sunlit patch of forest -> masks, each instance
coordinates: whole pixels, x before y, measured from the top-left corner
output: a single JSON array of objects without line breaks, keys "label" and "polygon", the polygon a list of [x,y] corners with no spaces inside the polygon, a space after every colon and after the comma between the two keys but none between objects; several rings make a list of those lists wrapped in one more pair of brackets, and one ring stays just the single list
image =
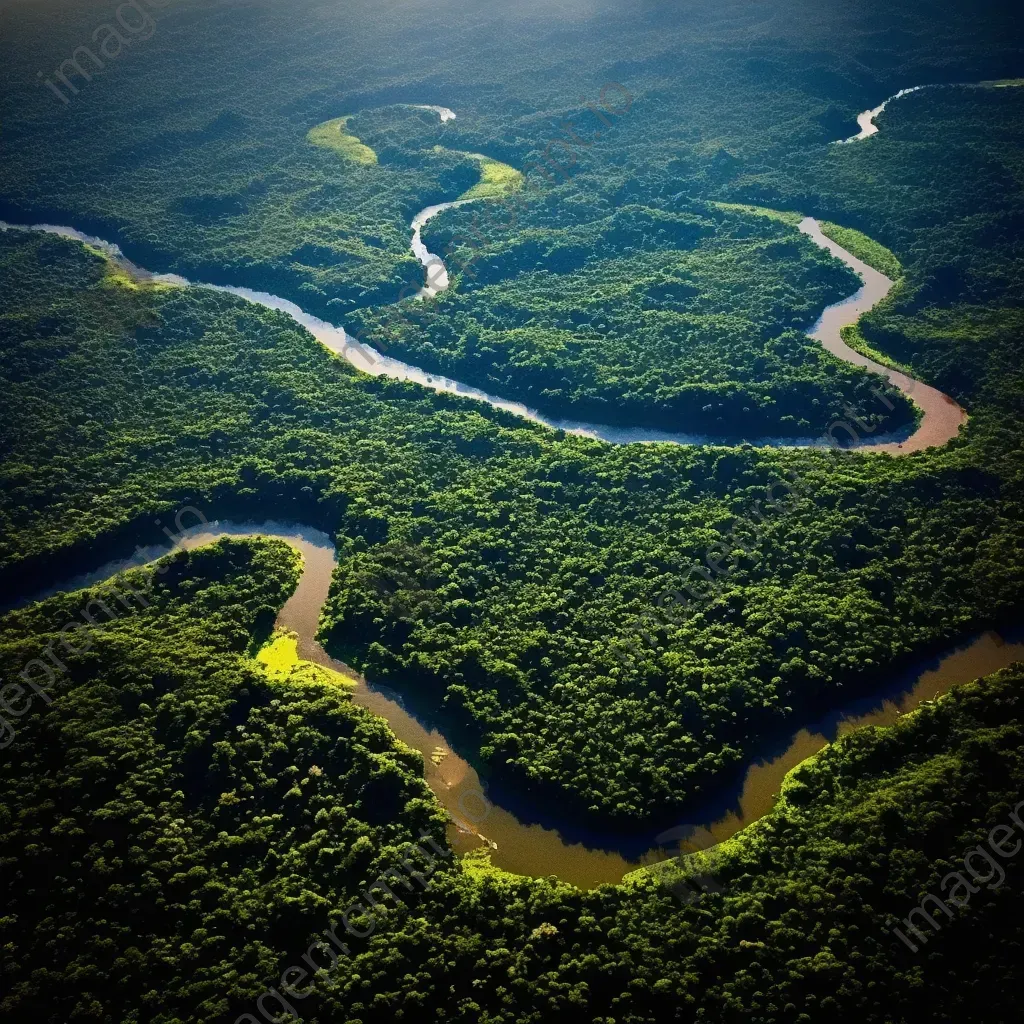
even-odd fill
[{"label": "sunlit patch of forest", "polygon": [[534,227],[529,206],[514,231],[496,232],[496,242],[475,248],[458,242],[479,232],[471,227],[487,215],[467,207],[451,212],[444,227],[427,226],[426,241],[434,252],[454,250],[455,290],[432,302],[356,312],[348,319],[361,338],[394,355],[565,418],[690,430],[721,436],[819,436],[852,405],[882,433],[912,421],[911,406],[899,395],[890,395],[891,411],[873,395],[879,380],[832,357],[803,335],[826,306],[858,291],[859,278],[783,221],[677,199],[669,210],[604,202],[592,221],[568,227]]},{"label": "sunlit patch of forest", "polygon": [[311,129],[306,137],[313,144],[334,151],[345,160],[364,165],[375,165],[379,162],[377,155],[370,147],[366,146],[356,137],[347,133],[347,116],[328,121]]}]

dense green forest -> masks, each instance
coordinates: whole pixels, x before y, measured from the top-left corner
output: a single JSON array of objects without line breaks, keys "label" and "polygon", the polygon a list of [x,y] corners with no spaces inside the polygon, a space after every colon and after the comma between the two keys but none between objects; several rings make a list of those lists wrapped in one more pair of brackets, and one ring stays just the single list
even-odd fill
[{"label": "dense green forest", "polygon": [[[24,710],[0,768],[3,861],[8,881],[0,934],[5,982],[0,1011],[6,1019],[175,1022],[280,1019],[292,1008],[306,1020],[550,1021],[653,1022],[674,1019],[788,1021],[886,1021],[1013,1019],[1017,992],[993,980],[1018,976],[1020,953],[1020,842],[1024,784],[1024,677],[1018,669],[958,690],[888,730],[862,729],[791,772],[776,810],[723,847],[585,894],[555,879],[527,879],[490,869],[485,855],[446,858],[438,810],[418,774],[419,756],[396,746],[384,723],[348,702],[346,686],[310,667],[273,682],[250,655],[266,637],[274,611],[295,583],[295,560],[283,543],[222,541],[88,591],[61,595],[0,620],[3,678],[49,643],[64,666],[43,703]],[[954,870],[964,878],[963,905],[932,923],[917,915],[919,958],[892,931]],[[70,634],[66,626],[102,603],[118,611]],[[390,868],[388,892],[372,888]],[[123,610],[111,594],[131,594]]]},{"label": "dense green forest", "polygon": [[[1009,3],[747,0],[689,4],[568,0],[515,3],[145,0],[153,25],[59,99],[54,70],[115,16],[103,0],[0,3],[0,218],[16,223],[62,222],[112,240],[149,270],[271,291],[409,361],[564,417],[747,438],[818,434],[840,415],[875,435],[911,424],[913,407],[805,338],[804,330],[857,280],[793,228],[803,214],[900,283],[850,337],[963,404],[971,421],[950,445],[903,457],[814,448],[606,443],[539,426],[484,404],[357,372],[284,315],[211,290],[142,284],[87,246],[35,232],[0,231],[0,606],[151,543],[186,505],[213,519],[280,519],[328,531],[339,556],[319,635],[328,650],[438,722],[456,750],[531,814],[632,836],[676,823],[794,729],[976,629],[1018,623],[1024,599],[1024,248],[1024,89],[932,89],[890,103],[873,138],[846,146],[857,113],[909,85],[1021,76],[1024,24]],[[299,568],[284,544],[226,541],[120,578],[131,612],[67,632],[105,593],[64,594],[0,616],[0,846],[7,879],[0,925],[0,1020],[156,1024],[281,1019],[287,971],[385,873],[444,845],[445,821],[414,753],[351,699],[342,679],[308,666],[283,679],[257,660]],[[1007,881],[980,890],[913,951],[893,932],[916,906],[1024,801],[1020,667],[927,705],[894,728],[850,735],[790,773],[777,810],[712,852],[593,890],[496,871],[483,855],[437,858],[428,886],[405,887],[294,1004],[294,1015],[317,1024],[420,1020],[634,1024],[674,1021],[1011,1021],[1019,1018],[1021,858],[999,859]],[[452,289],[431,302],[402,301],[423,285],[409,223],[425,205],[472,198],[429,222],[423,239],[452,269]],[[57,650],[62,666],[47,697],[19,692],[18,679]],[[680,898],[709,874],[715,884],[699,899]]]},{"label": "dense green forest", "polygon": [[[1004,437],[996,387],[973,398],[972,442],[901,460],[841,452],[605,445],[544,430],[474,403],[355,373],[287,319],[229,296],[175,288],[131,287],[77,243],[36,235],[0,235],[5,363],[3,578],[9,587],[28,570],[45,576],[97,557],[97,538],[111,551],[143,535],[165,511],[191,504],[212,518],[276,516],[324,527],[337,536],[341,561],[324,622],[328,646],[374,677],[417,695],[465,734],[466,752],[534,792],[557,792],[571,813],[628,822],[668,815],[745,761],[770,734],[811,706],[873,683],[902,659],[1012,613],[1023,583],[1016,459],[1004,446],[1000,464],[988,457]],[[988,342],[1001,360],[1012,341],[995,321]]]},{"label": "dense green forest", "polygon": [[[454,250],[453,267],[460,268],[455,292],[434,301],[355,313],[349,320],[357,336],[401,358],[561,416],[601,423],[648,424],[671,430],[695,430],[720,435],[818,437],[852,405],[878,430],[891,430],[912,420],[911,406],[894,393],[892,413],[870,393],[879,380],[836,360],[803,335],[825,306],[857,291],[858,277],[788,225],[756,216],[713,208],[664,212],[641,206],[613,207],[605,200],[602,219],[570,228],[526,228],[485,247],[455,246],[462,224],[453,216],[453,233],[430,231],[426,241],[436,251]],[[480,215],[465,207],[457,215],[471,224]]]},{"label": "dense green forest", "polygon": [[[448,212],[431,224],[426,237],[444,253],[450,241],[473,239],[473,258],[428,325],[419,309],[412,327],[368,336],[424,364],[562,416],[738,436],[820,434],[847,402],[885,430],[910,422],[906,402],[865,404],[865,375],[823,356],[796,331],[852,282],[803,240],[756,245],[749,226],[709,225],[705,201],[784,193],[788,210],[837,213],[804,170],[868,103],[952,64],[952,77],[998,77],[1012,70],[1016,38],[995,4],[979,29],[965,34],[958,5],[946,3],[927,40],[915,37],[913,17],[863,5],[816,16],[806,5],[732,3],[697,9],[628,11],[609,3],[529,4],[505,16],[482,4],[412,4],[389,13],[358,2],[339,20],[335,3],[300,1],[301,16],[267,1],[248,4],[244,19],[209,0],[174,1],[154,13],[154,32],[78,88],[66,107],[35,78],[40,68],[56,67],[107,15],[100,0],[66,11],[52,1],[8,10],[12,30],[2,52],[12,80],[34,84],[0,98],[0,214],[11,220],[63,220],[113,240],[149,268],[277,293],[334,322],[369,328],[355,310],[385,306],[422,284],[423,271],[409,253],[409,221],[424,205],[465,196],[479,179],[478,152],[523,171],[532,188],[511,212],[492,211],[493,199]],[[377,162],[347,160],[307,138],[339,117]],[[841,31],[865,32],[864,52],[848,50]],[[446,103],[459,115],[444,123],[422,103]],[[839,158],[859,166],[863,157],[850,147]],[[775,39],[787,39],[785,59],[778,58]],[[275,40],[269,61],[260,40]],[[262,88],[250,88],[256,64]]]},{"label": "dense green forest", "polygon": [[[313,667],[285,681],[271,682],[251,656],[296,580],[295,555],[282,542],[219,543],[84,592],[61,595],[0,620],[3,679],[15,687],[16,734],[0,763],[0,855],[5,868],[5,911],[0,927],[4,980],[0,1009],[6,1019],[217,1020],[253,1001],[288,950],[306,950],[312,921],[345,911],[383,873],[412,859],[416,871],[430,866],[417,847],[424,832],[442,849],[444,820],[421,776],[419,754],[397,746],[385,723],[350,703],[345,687]],[[19,687],[16,667],[45,658],[44,649],[54,653],[59,672],[29,672],[44,685],[45,698]]]}]

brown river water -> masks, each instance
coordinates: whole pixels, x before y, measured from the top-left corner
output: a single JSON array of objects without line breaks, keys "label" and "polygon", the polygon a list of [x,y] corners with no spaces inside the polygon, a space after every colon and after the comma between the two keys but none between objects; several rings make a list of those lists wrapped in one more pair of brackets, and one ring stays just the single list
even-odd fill
[{"label": "brown river water", "polygon": [[[241,524],[222,522],[187,531],[176,547],[192,549],[224,536],[264,536],[285,540],[301,553],[305,567],[297,589],[279,613],[277,624],[299,635],[299,656],[350,677],[355,683],[351,699],[387,721],[397,738],[422,753],[425,777],[450,819],[449,842],[459,854],[488,845],[493,864],[511,872],[538,877],[554,875],[583,889],[619,881],[627,873],[690,849],[723,841],[771,810],[786,773],[839,736],[866,725],[890,726],[902,715],[960,685],[1024,659],[1024,634],[1010,641],[990,630],[888,681],[875,695],[857,699],[766,747],[766,755],[747,764],[740,784],[724,787],[674,828],[656,833],[652,828],[631,837],[564,826],[558,807],[531,800],[529,795],[498,793],[449,743],[437,722],[409,708],[398,693],[375,685],[326,653],[315,638],[336,561],[334,544],[326,534],[308,527],[279,523]],[[94,572],[50,588],[36,598],[96,585],[118,572],[170,552],[170,546],[150,549],[131,561],[110,562]]]},{"label": "brown river water", "polygon": [[[844,262],[861,277],[864,286],[846,300],[828,307],[808,334],[838,358],[884,377],[910,399],[921,411],[920,422],[911,436],[901,441],[880,439],[876,443],[860,446],[857,451],[881,451],[899,455],[920,451],[933,446],[940,446],[955,438],[968,419],[966,411],[947,395],[901,372],[882,365],[852,349],[842,338],[842,328],[857,322],[862,315],[883,300],[894,286],[894,282],[824,235],[817,221],[809,217],[800,222],[799,229],[819,245]],[[841,431],[834,434],[841,442],[846,439]]]}]

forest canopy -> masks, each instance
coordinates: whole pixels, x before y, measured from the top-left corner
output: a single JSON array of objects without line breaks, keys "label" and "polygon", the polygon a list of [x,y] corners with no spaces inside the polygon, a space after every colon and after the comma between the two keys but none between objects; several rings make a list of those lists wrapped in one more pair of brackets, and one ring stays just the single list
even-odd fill
[{"label": "forest canopy", "polygon": [[[115,243],[147,270],[273,293],[401,358],[559,417],[692,431],[736,444],[613,444],[545,427],[479,401],[357,371],[290,318],[229,293],[139,280],[92,247],[35,231],[0,231],[0,599],[11,603],[156,541],[185,506],[213,519],[306,524],[330,534],[338,557],[318,636],[330,653],[396,693],[529,822],[633,838],[677,824],[812,718],[879,690],[903,670],[981,630],[1018,623],[1024,596],[1024,266],[1024,88],[963,88],[961,84],[1020,77],[1024,24],[1011,3],[758,0],[626,5],[610,0],[450,0],[398,5],[360,0],[154,2],[153,30],[59,99],[47,85],[111,15],[104,3],[0,3],[0,217],[13,224],[63,223]],[[65,592],[0,615],[0,750],[0,840],[6,908],[0,919],[0,1017],[57,1024],[222,1024],[283,1019],[294,967],[388,871],[402,872],[424,842],[438,855],[429,885],[401,888],[357,944],[309,977],[291,1015],[315,1024],[438,1021],[478,1024],[727,1022],[892,1024],[1017,1019],[1021,973],[1021,858],[993,851],[992,830],[1023,817],[1021,665],[955,691],[884,729],[863,729],[831,745],[788,775],[776,809],[726,843],[584,892],[556,878],[509,875],[482,853],[448,857],[445,815],[423,778],[423,762],[334,677],[296,659],[274,620],[296,585],[300,563],[287,545],[255,539],[217,543],[116,578],[137,599],[108,622],[82,620],[105,591]],[[946,446],[903,455],[741,443],[818,434],[838,415],[863,417],[871,434],[911,427],[915,409],[805,336],[822,309],[858,288],[856,277],[796,231],[803,215],[898,284],[846,338],[962,404],[970,421]],[[424,243],[451,266],[451,290],[418,303],[425,270],[410,248],[413,218],[427,206],[462,200],[424,228]],[[972,899],[929,924],[920,907],[952,873],[965,873]],[[911,85],[940,83],[888,104],[872,137],[847,145],[858,114]],[[52,651],[64,666],[26,710],[24,671]],[[990,887],[965,864],[979,847],[1006,878]]]}]

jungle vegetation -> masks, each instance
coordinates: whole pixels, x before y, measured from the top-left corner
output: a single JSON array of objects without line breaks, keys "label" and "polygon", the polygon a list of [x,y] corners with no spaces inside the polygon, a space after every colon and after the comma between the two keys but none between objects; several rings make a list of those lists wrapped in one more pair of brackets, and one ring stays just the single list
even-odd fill
[{"label": "jungle vegetation", "polygon": [[[838,1020],[893,1024],[924,1020],[1012,1019],[1017,994],[1002,981],[1019,973],[1022,858],[1012,855],[1023,803],[1024,678],[1018,668],[958,689],[888,729],[869,728],[847,736],[789,774],[776,810],[720,848],[629,875],[623,883],[584,893],[554,879],[529,879],[494,870],[483,853],[461,860],[438,857],[426,887],[377,892],[373,932],[358,939],[338,924],[380,874],[414,856],[423,832],[443,851],[442,819],[420,775],[420,756],[396,744],[383,722],[349,703],[347,688],[309,668],[275,678],[253,656],[296,578],[295,556],[280,541],[220,542],[115,579],[109,585],[137,595],[133,610],[69,634],[62,628],[94,600],[110,600],[106,588],[61,595],[0,619],[3,679],[49,642],[65,664],[50,697],[21,716],[0,768],[5,914],[0,923],[4,985],[0,1011],[6,1019],[189,1022],[272,1019],[293,1010],[309,1021],[403,1021],[414,1015],[461,1022],[620,1021],[639,1024],[677,1019],[815,1021],[824,1013]],[[932,921],[918,915],[918,955],[892,931],[955,870],[971,891],[966,904]],[[312,946],[331,928],[347,940],[344,956]],[[962,862],[971,849],[986,850],[993,834],[1006,854]]]},{"label": "jungle vegetation", "polygon": [[[1014,456],[1004,442],[999,400],[1005,377],[976,394],[970,439],[938,452],[898,459],[835,451],[613,446],[545,430],[475,403],[360,374],[328,353],[289,319],[230,296],[193,289],[131,287],[79,244],[35,234],[0,235],[5,363],[3,580],[10,589],[26,572],[46,576],[146,531],[161,514],[190,504],[215,518],[277,516],[329,529],[342,556],[323,626],[329,646],[374,677],[414,693],[461,729],[483,763],[539,793],[557,793],[568,812],[628,823],[670,814],[743,763],[768,735],[807,709],[873,683],[902,659],[1012,613],[1022,586]],[[1013,350],[1012,323],[993,310],[985,343],[1000,371]],[[693,598],[689,610],[664,606],[673,590]]]},{"label": "jungle vegetation", "polygon": [[[856,340],[964,404],[971,423],[949,446],[910,456],[736,446],[611,445],[542,428],[478,403],[355,372],[291,321],[225,293],[139,284],[86,247],[37,233],[0,232],[0,588],[12,600],[153,540],[185,505],[213,518],[280,518],[328,530],[340,556],[320,634],[330,650],[434,715],[484,773],[561,816],[630,831],[672,819],[729,780],[779,732],[886,681],[898,667],[980,628],[1018,621],[1024,593],[1023,92],[1014,88],[922,91],[889,106],[873,139],[843,147],[857,113],[910,84],[1020,77],[1022,22],[1007,3],[721,1],[693,6],[435,0],[431,5],[313,2],[175,0],[156,15],[156,31],[60,102],[39,82],[111,15],[98,0],[68,10],[50,1],[0,6],[0,216],[17,223],[64,222],[115,241],[146,268],[271,291],[333,321],[376,332],[380,347],[567,415],[744,437],[818,431],[849,404],[876,434],[911,421],[909,405],[879,406],[867,377],[821,355],[802,330],[856,281],[793,230],[796,216],[812,215],[899,287],[857,326]],[[0,756],[4,884],[0,1016],[57,1023],[177,1024],[238,1019],[374,875],[399,861],[423,829],[440,842],[444,822],[408,752],[333,679],[304,668],[285,677],[258,659],[298,569],[287,547],[253,541],[218,545],[131,576],[150,605],[87,632],[90,649],[70,654],[49,707],[37,700]],[[428,889],[382,914],[382,928],[300,1006],[309,1021],[623,1022],[1015,1020],[1020,974],[1019,862],[912,955],[889,930],[1021,801],[1020,669],[954,693],[891,729],[850,736],[791,774],[778,810],[713,856],[718,891],[681,904],[671,867],[584,894],[558,880],[505,876],[478,857],[444,867]],[[427,204],[463,197],[482,182],[476,153],[524,175],[521,187],[445,212],[424,233],[428,247],[451,258],[455,286],[437,302],[390,307],[424,279],[409,249],[410,219]],[[10,683],[80,611],[82,595],[66,594],[0,618],[0,675]],[[307,138],[337,117],[378,162],[351,161]],[[457,110],[446,123],[423,102]]]},{"label": "jungle vegetation", "polygon": [[[395,356],[564,418],[746,437],[820,437],[849,404],[865,411],[877,429],[888,432],[913,421],[911,407],[901,395],[889,394],[892,412],[871,395],[879,380],[835,359],[805,335],[825,306],[857,291],[858,277],[788,225],[735,210],[696,208],[666,214],[642,205],[608,206],[596,221],[572,228],[527,228],[477,248],[455,245],[456,288],[433,301],[354,313],[349,319],[356,335]],[[453,212],[451,233],[427,225],[426,243],[435,253],[452,249],[462,223],[484,219],[488,213],[467,207]]]},{"label": "jungle vegetation", "polygon": [[[851,280],[799,240],[762,249],[725,235],[697,252],[705,200],[745,202],[765,191],[764,177],[786,166],[784,210],[830,214],[840,223],[859,228],[808,187],[807,163],[845,133],[862,107],[932,73],[938,54],[955,54],[963,77],[1005,77],[1014,56],[1012,22],[1003,24],[996,4],[973,35],[964,32],[963,12],[947,3],[924,41],[901,29],[872,37],[869,60],[847,50],[843,35],[895,17],[880,5],[830,11],[828,19],[795,17],[780,4],[719,3],[693,19],[651,9],[638,16],[610,4],[527,5],[506,20],[478,2],[433,5],[391,16],[355,2],[339,20],[333,5],[301,0],[297,16],[262,0],[242,20],[204,0],[175,0],[161,11],[153,37],[81,87],[66,110],[36,79],[38,69],[56,66],[101,19],[95,2],[58,21],[50,3],[12,8],[12,33],[3,55],[11,78],[34,86],[0,99],[0,214],[13,221],[64,220],[117,242],[148,268],[276,293],[335,323],[364,327],[354,311],[385,307],[422,284],[423,272],[409,252],[409,221],[423,206],[481,192],[479,153],[486,173],[508,167],[541,187],[537,200],[518,204],[515,220],[487,211],[495,196],[438,217],[427,232],[427,243],[482,236],[472,267],[485,294],[472,296],[467,273],[423,337],[420,324],[384,341],[425,362],[570,418],[587,417],[738,437],[819,435],[844,402],[862,406],[865,376],[822,356],[799,332]],[[335,144],[355,137],[379,159],[363,163],[306,141],[326,131]],[[516,46],[521,38],[562,39],[581,15],[586,25],[566,62],[557,44]],[[910,409],[897,399],[895,411],[870,410],[886,430],[910,423]],[[1010,88],[970,99],[1015,109]],[[567,319],[564,299],[585,295],[584,322]],[[414,105],[433,101],[458,108],[451,122]],[[790,40],[788,61],[766,56],[777,38]],[[263,39],[274,39],[273,61],[264,60]],[[859,163],[855,146],[840,158]]]},{"label": "jungle vegetation", "polygon": [[282,954],[308,946],[309,921],[346,910],[378,876],[410,857],[423,831],[444,842],[444,821],[421,774],[419,754],[397,745],[386,723],[349,702],[347,689],[314,666],[283,679],[271,677],[253,657],[297,579],[296,555],[283,542],[223,542],[169,559],[89,590],[63,594],[0,619],[4,684],[19,685],[20,668],[52,649],[62,669],[48,686],[49,700],[15,693],[17,735],[4,751],[0,772],[5,911],[0,927],[4,981],[0,1012],[5,1019],[225,1020],[255,1001]]}]

